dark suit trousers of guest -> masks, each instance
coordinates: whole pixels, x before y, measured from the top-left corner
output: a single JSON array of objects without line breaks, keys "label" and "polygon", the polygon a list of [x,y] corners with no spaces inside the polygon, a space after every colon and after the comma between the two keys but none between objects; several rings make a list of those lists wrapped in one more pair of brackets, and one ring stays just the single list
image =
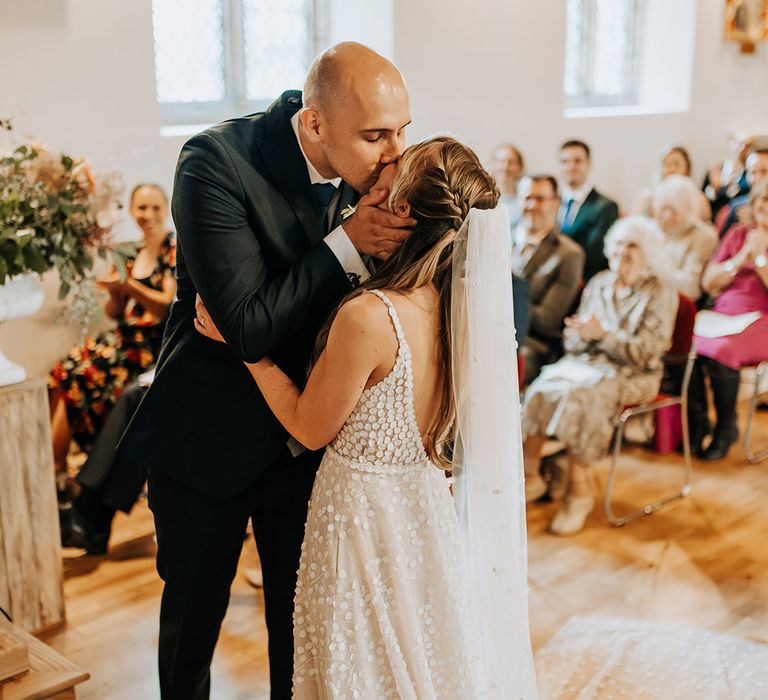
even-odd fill
[{"label": "dark suit trousers of guest", "polygon": [[116,460],[116,450],[122,436],[146,392],[146,388],[133,383],[126,387],[117,401],[92,447],[88,457],[76,478],[77,482],[98,494],[101,503],[108,507],[128,513],[140,495],[147,478],[147,468],[145,464],[136,461]]},{"label": "dark suit trousers of guest", "polygon": [[[319,453],[306,452],[294,459],[286,448],[267,471],[247,490],[229,498],[216,498],[206,495],[154,470],[149,475],[149,504],[154,513],[158,544],[157,570],[165,583],[160,614],[159,667],[161,693],[163,700],[206,700],[210,693],[210,665],[221,624],[226,612],[248,521],[252,520],[255,538],[262,565],[266,621],[269,639],[271,699],[291,699],[293,652],[292,614],[300,552],[313,480],[320,457]],[[226,463],[225,449],[222,445],[222,464]],[[220,465],[211,464],[215,471]]]}]

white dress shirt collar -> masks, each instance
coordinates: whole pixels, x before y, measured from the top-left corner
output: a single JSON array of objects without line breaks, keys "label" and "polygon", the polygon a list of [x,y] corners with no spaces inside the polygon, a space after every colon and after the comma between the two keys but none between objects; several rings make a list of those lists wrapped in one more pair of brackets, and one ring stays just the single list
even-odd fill
[{"label": "white dress shirt collar", "polygon": [[329,179],[322,176],[308,158],[302,146],[299,134],[299,112],[297,111],[291,118],[291,124],[293,129],[300,149],[306,163],[311,184],[318,184],[329,183],[338,188],[341,182],[342,178],[340,177]]},{"label": "white dress shirt collar", "polygon": [[570,188],[569,186],[565,186],[563,190],[562,201],[567,202],[572,198],[576,204],[582,205],[593,188],[593,185],[588,181],[584,183],[584,184],[577,188]]}]

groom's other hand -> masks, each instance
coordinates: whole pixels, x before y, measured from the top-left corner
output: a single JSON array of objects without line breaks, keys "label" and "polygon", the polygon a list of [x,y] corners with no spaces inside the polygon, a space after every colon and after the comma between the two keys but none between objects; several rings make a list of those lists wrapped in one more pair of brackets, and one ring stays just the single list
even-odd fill
[{"label": "groom's other hand", "polygon": [[399,216],[379,207],[387,200],[389,189],[374,189],[359,200],[355,213],[343,223],[343,229],[352,243],[359,252],[384,261],[388,260],[410,234],[417,221],[409,216]]},{"label": "groom's other hand", "polygon": [[194,327],[200,334],[212,340],[219,342],[225,342],[223,337],[210,316],[199,294],[197,294],[195,304],[196,316],[194,320]]}]

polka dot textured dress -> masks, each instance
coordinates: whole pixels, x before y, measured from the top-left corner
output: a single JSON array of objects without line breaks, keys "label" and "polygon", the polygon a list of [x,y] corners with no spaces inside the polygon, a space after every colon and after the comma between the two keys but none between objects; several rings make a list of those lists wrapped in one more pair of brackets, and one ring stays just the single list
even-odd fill
[{"label": "polka dot textured dress", "polygon": [[395,363],[387,377],[365,391],[336,439],[328,447],[314,483],[299,570],[294,618],[294,698],[438,698],[442,700],[474,697],[469,666],[468,616],[457,515],[444,473],[428,461],[414,413],[411,353],[396,312],[385,293],[373,291],[386,304],[400,346]]}]

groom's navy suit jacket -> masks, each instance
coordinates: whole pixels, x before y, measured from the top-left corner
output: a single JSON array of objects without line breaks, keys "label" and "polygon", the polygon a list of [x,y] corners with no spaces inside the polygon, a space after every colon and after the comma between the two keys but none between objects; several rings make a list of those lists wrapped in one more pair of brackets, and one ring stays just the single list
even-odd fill
[{"label": "groom's navy suit jacket", "polygon": [[[301,106],[301,92],[285,92],[267,111],[221,123],[191,138],[182,149],[175,178],[172,207],[177,233],[177,298],[172,305],[154,381],[120,444],[120,457],[135,460],[214,497],[229,497],[246,489],[267,470],[288,439],[243,363],[269,356],[301,387],[319,328],[351,286],[345,271],[323,239],[326,234],[312,191],[306,165],[289,120]],[[193,324],[196,292],[200,295],[227,344],[214,342],[196,333]],[[337,214],[357,197],[351,187],[342,182]]]}]

